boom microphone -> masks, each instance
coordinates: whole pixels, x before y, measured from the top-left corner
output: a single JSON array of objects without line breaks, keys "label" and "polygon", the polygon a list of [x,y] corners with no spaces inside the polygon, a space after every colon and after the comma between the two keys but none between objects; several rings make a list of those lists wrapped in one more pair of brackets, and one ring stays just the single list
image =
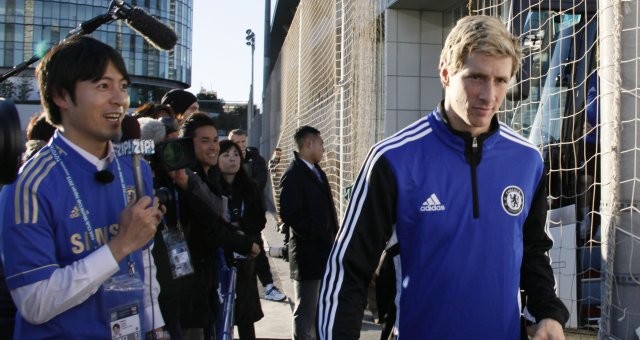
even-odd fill
[{"label": "boom microphone", "polygon": [[130,28],[138,33],[150,44],[157,49],[166,50],[171,50],[177,44],[177,34],[169,27],[149,14],[143,9],[139,7],[132,7],[122,1],[118,1],[114,0],[110,6],[114,17],[120,19],[124,19],[126,23]]},{"label": "boom microphone", "polygon": [[172,29],[149,14],[141,8],[137,7],[133,7],[129,16],[125,21],[128,25],[130,27],[141,35],[153,46],[158,49],[165,50],[171,50],[177,44],[177,35]]}]

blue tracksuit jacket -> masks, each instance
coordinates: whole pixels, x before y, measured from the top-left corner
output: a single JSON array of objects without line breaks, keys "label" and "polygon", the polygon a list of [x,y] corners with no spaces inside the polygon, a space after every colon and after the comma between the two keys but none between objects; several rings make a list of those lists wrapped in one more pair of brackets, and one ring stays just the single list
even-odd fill
[{"label": "blue tracksuit jacket", "polygon": [[546,200],[543,159],[537,148],[494,118],[490,131],[475,138],[466,133],[456,132],[446,123],[441,105],[431,114],[377,144],[372,148],[355,184],[352,198],[328,262],[321,291],[318,314],[318,331],[321,339],[356,338],[359,334],[367,287],[383,249],[397,243],[401,252],[395,260],[397,321],[399,339],[518,339],[520,335],[519,289],[524,289],[528,297],[528,308],[537,319],[551,317],[565,323],[567,316],[566,308],[554,293],[554,279],[546,252],[553,246],[545,231]]}]

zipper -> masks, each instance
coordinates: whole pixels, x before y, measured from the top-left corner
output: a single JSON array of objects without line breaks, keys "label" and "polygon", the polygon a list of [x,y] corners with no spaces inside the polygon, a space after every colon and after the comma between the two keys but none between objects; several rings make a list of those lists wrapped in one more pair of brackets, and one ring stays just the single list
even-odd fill
[{"label": "zipper", "polygon": [[472,141],[470,162],[471,168],[470,167],[471,173],[472,194],[473,204],[473,217],[477,219],[479,216],[479,204],[477,182],[477,175],[478,153],[478,144],[477,137],[473,137]]}]

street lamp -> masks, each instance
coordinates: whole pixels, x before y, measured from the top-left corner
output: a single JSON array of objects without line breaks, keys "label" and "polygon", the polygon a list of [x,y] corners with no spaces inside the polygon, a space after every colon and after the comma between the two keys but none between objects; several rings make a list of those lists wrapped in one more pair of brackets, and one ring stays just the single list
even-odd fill
[{"label": "street lamp", "polygon": [[246,29],[246,45],[251,46],[251,73],[250,92],[248,104],[247,115],[247,133],[250,137],[249,131],[251,126],[251,120],[254,115],[253,95],[254,77],[254,62],[255,40],[255,33],[250,29]]}]

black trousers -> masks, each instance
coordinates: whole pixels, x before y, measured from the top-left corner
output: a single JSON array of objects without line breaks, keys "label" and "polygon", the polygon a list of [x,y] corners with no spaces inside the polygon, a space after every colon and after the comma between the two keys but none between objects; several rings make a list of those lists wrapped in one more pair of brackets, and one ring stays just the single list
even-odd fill
[{"label": "black trousers", "polygon": [[254,241],[259,245],[260,251],[255,260],[255,270],[259,280],[263,287],[273,283],[273,279],[268,260],[264,247],[264,242],[260,233]]}]

